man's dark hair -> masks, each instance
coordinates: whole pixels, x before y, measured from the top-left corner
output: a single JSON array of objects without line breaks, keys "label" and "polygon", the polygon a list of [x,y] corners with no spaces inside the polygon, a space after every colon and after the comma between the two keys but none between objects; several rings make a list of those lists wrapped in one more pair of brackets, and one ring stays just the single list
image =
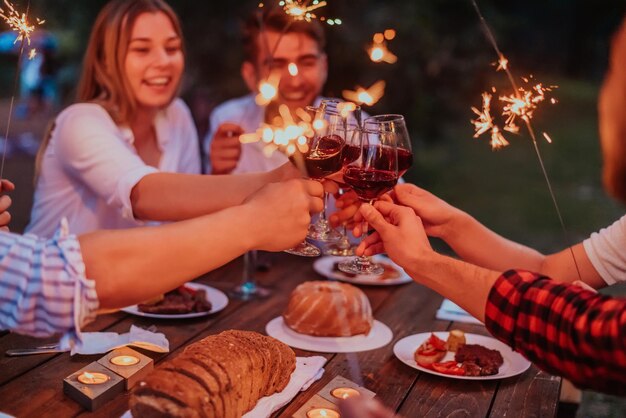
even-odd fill
[{"label": "man's dark hair", "polygon": [[279,8],[269,8],[252,14],[245,23],[243,30],[243,43],[245,60],[255,64],[258,53],[258,48],[261,46],[257,40],[261,31],[271,31],[281,33],[301,33],[311,38],[318,44],[320,51],[324,50],[326,42],[324,30],[320,22],[316,20],[310,22],[295,20]]}]

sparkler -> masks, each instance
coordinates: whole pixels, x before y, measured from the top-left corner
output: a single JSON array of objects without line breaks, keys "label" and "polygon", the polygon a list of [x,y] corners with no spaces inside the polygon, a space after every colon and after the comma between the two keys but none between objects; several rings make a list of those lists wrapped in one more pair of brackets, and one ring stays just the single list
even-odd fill
[{"label": "sparkler", "polygon": [[[19,76],[20,65],[26,42],[29,46],[31,41],[30,36],[35,29],[35,25],[28,22],[28,17],[30,6],[30,0],[27,4],[26,12],[20,13],[8,0],[4,0],[5,9],[0,7],[0,17],[7,23],[11,30],[17,32],[17,36],[14,43],[20,42],[20,46],[17,60],[13,91],[11,98],[9,109],[6,129],[4,139],[4,146],[2,154],[2,160],[0,166],[0,177],[2,179],[5,162],[9,133]],[[46,21],[36,18],[36,24],[40,25]],[[34,56],[32,49],[28,57]]]},{"label": "sparkler", "polygon": [[[505,103],[502,115],[506,117],[504,129],[515,133],[519,131],[519,126],[514,122],[518,118],[522,120],[528,131],[554,206],[564,235],[565,242],[570,251],[579,279],[582,280],[580,270],[570,242],[569,236],[553,189],[539,149],[535,133],[531,123],[534,112],[537,108],[537,104],[545,100],[545,92],[550,91],[557,86],[544,87],[540,82],[536,84],[530,89],[525,89],[517,85],[509,67],[509,62],[499,48],[492,32],[481,12],[476,1],[471,0],[474,8],[480,20],[486,35],[497,55],[498,59],[496,71],[504,70],[513,89],[513,94],[502,96],[498,99]],[[483,92],[483,106],[482,111],[472,108],[473,112],[478,115],[478,119],[472,121],[476,129],[475,138],[491,129],[491,146],[495,149],[508,145],[498,126],[494,124],[490,112],[491,95]],[[552,142],[549,136],[544,131],[543,136],[550,143]],[[531,81],[527,78],[521,78],[526,84]],[[550,99],[551,104],[557,103],[555,99]],[[495,88],[491,89],[495,94]]]},{"label": "sparkler", "polygon": [[384,90],[386,84],[384,80],[379,80],[367,89],[361,87],[357,87],[356,91],[349,90],[345,90],[341,93],[345,99],[355,103],[361,105],[373,106],[384,94]]},{"label": "sparkler", "polygon": [[390,64],[394,64],[397,60],[397,56],[388,50],[386,41],[389,41],[395,38],[396,32],[392,29],[388,29],[381,33],[377,33],[373,35],[373,42],[368,51],[370,58],[373,62],[385,62]]}]

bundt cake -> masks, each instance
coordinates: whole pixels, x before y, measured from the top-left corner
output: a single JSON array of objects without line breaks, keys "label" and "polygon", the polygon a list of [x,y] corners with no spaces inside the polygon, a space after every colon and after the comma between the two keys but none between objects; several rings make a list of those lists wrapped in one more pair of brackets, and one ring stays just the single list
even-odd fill
[{"label": "bundt cake", "polygon": [[326,281],[309,281],[299,285],[291,294],[288,305],[283,314],[284,321],[290,328],[299,333],[315,336],[334,337],[344,337],[370,333],[373,322],[372,310],[367,296],[359,289],[351,285],[343,283]]}]

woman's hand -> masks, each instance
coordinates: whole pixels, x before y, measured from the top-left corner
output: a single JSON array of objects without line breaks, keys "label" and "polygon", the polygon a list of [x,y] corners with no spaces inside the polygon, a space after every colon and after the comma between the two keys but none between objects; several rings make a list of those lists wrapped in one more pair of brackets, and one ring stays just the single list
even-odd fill
[{"label": "woman's hand", "polygon": [[394,200],[399,204],[405,206],[410,207],[418,217],[420,217],[426,232],[429,236],[445,239],[448,234],[455,229],[451,224],[465,213],[434,195],[423,189],[411,184],[402,184],[395,187],[393,193]]},{"label": "woman's hand", "polygon": [[376,231],[361,242],[356,251],[357,255],[372,255],[380,253],[387,253],[392,260],[403,268],[407,269],[414,264],[416,260],[427,258],[434,253],[431,247],[421,221],[410,208],[379,200],[374,206],[363,204],[360,209],[360,213],[366,222]]},{"label": "woman's hand", "polygon": [[251,239],[251,249],[257,249],[269,251],[280,251],[294,246],[300,242],[306,237],[311,219],[310,212],[321,212],[323,205],[323,187],[321,183],[309,180],[290,180],[284,182],[268,184],[247,199],[244,205],[250,209],[248,217],[251,224],[251,228],[248,233]]},{"label": "woman's hand", "polygon": [[8,225],[11,219],[11,214],[8,210],[12,203],[12,201],[10,197],[4,193],[8,191],[13,191],[15,188],[14,184],[10,181],[3,178],[0,182],[0,193],[2,193],[0,196],[0,230],[9,231]]}]

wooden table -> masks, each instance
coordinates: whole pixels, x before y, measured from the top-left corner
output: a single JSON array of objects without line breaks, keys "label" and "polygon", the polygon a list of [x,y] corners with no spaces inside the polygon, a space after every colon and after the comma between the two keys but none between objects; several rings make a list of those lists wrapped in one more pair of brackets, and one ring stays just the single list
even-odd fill
[{"label": "wooden table", "polygon": [[[444,378],[420,372],[405,365],[395,358],[392,350],[395,342],[408,335],[422,332],[447,330],[453,327],[475,333],[486,334],[485,327],[435,320],[435,313],[442,300],[441,296],[422,286],[410,283],[401,286],[379,287],[363,287],[371,302],[375,317],[390,327],[394,333],[393,342],[380,349],[354,354],[324,354],[328,359],[324,376],[307,391],[301,393],[275,416],[289,417],[312,396],[337,375],[352,378],[347,356],[358,359],[363,386],[373,391],[383,403],[405,417],[527,417],[555,417],[561,380],[533,367],[518,377],[493,381],[469,381]],[[77,403],[62,394],[62,379],[103,355],[70,357],[69,353],[8,357],[3,355],[6,349],[41,345],[41,340],[5,333],[0,337],[0,411],[19,417],[120,417],[128,408],[128,393],[121,395],[94,413],[87,412]],[[245,302],[232,299],[226,309],[212,316],[188,320],[160,320],[136,317],[120,312],[101,316],[85,330],[127,332],[132,324],[145,327],[155,324],[169,339],[171,352],[166,355],[143,351],[158,362],[176,355],[188,344],[211,334],[230,329],[254,330],[263,333],[267,322],[281,313],[293,288],[303,281],[321,278],[313,271],[311,260],[283,254],[263,254],[272,263],[269,272],[258,274],[259,283],[274,288],[274,294],[267,299]],[[199,281],[226,291],[240,281],[243,263],[239,259],[203,277]],[[314,355],[310,352],[295,350],[297,355]]]}]

